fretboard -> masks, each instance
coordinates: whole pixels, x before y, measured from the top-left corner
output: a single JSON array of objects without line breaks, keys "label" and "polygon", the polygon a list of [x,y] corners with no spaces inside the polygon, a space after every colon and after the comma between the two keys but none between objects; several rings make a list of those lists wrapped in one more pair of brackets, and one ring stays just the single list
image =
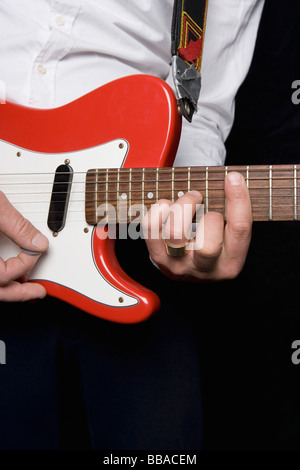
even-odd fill
[{"label": "fretboard", "polygon": [[111,222],[128,223],[137,218],[138,207],[142,216],[156,202],[160,199],[167,199],[174,201],[187,191],[196,190],[201,192],[203,197],[204,212],[215,211],[225,215],[224,179],[227,173],[232,170],[240,172],[244,177],[249,190],[254,221],[282,221],[297,220],[300,214],[299,201],[300,192],[299,181],[299,170],[297,165],[289,164],[290,165],[254,166],[204,167],[150,168],[92,169],[87,172],[86,185],[86,220],[91,225],[96,225],[104,216],[104,209]]}]

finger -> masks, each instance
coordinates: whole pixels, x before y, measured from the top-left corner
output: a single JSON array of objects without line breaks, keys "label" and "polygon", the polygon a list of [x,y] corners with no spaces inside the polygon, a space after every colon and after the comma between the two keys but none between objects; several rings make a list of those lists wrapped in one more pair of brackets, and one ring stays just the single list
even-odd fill
[{"label": "finger", "polygon": [[48,247],[48,239],[43,235],[26,219],[15,209],[5,196],[3,192],[0,191],[0,210],[1,214],[0,221],[0,231],[2,232],[20,247],[33,252],[44,252]]},{"label": "finger", "polygon": [[191,246],[193,250],[194,263],[198,270],[202,272],[209,272],[214,270],[223,248],[224,226],[224,220],[222,215],[216,212],[208,212],[201,218],[197,228],[195,240]]},{"label": "finger", "polygon": [[172,202],[168,200],[161,200],[156,203],[152,205],[150,209],[144,217],[142,223],[143,236],[145,240],[151,259],[158,264],[162,263],[167,258],[167,254],[165,248],[165,244],[162,238],[162,231],[165,224],[168,218]]},{"label": "finger", "polygon": [[37,283],[30,282],[26,283],[21,283],[13,281],[4,287],[0,288],[0,301],[5,302],[20,302],[44,298],[47,293],[45,288],[41,285]]},{"label": "finger", "polygon": [[202,196],[198,191],[190,191],[182,196],[171,206],[167,222],[166,222],[163,233],[163,237],[172,247],[181,246],[191,238],[191,231],[193,218],[197,210],[201,206]]},{"label": "finger", "polygon": [[0,258],[0,286],[3,286],[14,280],[18,279],[30,272],[41,255],[30,255],[25,253],[21,251],[18,256],[10,258],[5,261]]},{"label": "finger", "polygon": [[227,176],[225,180],[226,214],[226,223],[224,237],[224,243],[223,258],[228,267],[235,271],[239,271],[245,262],[251,238],[252,220],[252,214],[250,197],[246,183],[243,177],[238,172],[230,172]]}]

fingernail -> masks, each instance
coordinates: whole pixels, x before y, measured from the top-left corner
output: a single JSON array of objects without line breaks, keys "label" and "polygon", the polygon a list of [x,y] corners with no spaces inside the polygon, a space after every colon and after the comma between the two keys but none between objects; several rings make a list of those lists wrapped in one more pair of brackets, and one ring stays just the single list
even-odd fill
[{"label": "fingernail", "polygon": [[228,180],[231,185],[237,185],[241,184],[242,178],[240,174],[236,172],[229,172],[227,176]]},{"label": "fingernail", "polygon": [[188,192],[190,193],[188,194],[190,194],[199,198],[200,197],[202,197],[201,193],[199,191],[193,190]]},{"label": "fingernail", "polygon": [[32,241],[32,245],[38,249],[42,250],[46,248],[48,242],[46,237],[39,232],[37,232],[33,238]]}]

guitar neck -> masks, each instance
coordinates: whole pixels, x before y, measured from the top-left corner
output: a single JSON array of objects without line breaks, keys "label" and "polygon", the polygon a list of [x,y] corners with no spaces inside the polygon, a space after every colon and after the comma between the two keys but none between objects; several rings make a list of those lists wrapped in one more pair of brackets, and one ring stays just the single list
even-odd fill
[{"label": "guitar neck", "polygon": [[249,190],[252,205],[253,221],[283,221],[298,220],[300,187],[299,186],[299,170],[296,164],[268,166],[264,165],[219,167],[201,167],[106,169],[88,170],[86,181],[86,219],[89,224],[96,225],[102,217],[105,208],[109,220],[119,223],[128,223],[137,217],[137,212],[144,214],[156,202],[160,199],[169,199],[174,201],[184,193],[193,190],[201,191],[203,198],[204,212],[215,211],[225,215],[224,179],[227,173],[232,170],[240,172],[244,177]]}]

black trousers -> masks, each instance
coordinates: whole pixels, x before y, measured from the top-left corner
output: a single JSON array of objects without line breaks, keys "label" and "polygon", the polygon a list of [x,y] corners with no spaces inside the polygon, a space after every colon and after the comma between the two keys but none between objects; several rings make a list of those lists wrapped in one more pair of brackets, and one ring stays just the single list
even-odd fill
[{"label": "black trousers", "polygon": [[147,322],[136,325],[117,325],[94,318],[52,298],[31,304],[1,305],[0,339],[6,343],[8,364],[0,366],[0,449],[101,449],[184,450],[216,449],[298,449],[300,440],[300,366],[292,362],[292,343],[300,338],[300,321],[298,301],[299,279],[298,269],[300,258],[297,248],[298,229],[288,224],[255,224],[249,254],[243,273],[233,281],[202,284],[175,283],[166,279],[149,261],[143,241],[122,240],[121,257],[126,264],[126,253],[136,253],[136,262],[127,263],[127,272],[157,291],[162,301],[162,310]]},{"label": "black trousers", "polygon": [[[13,305],[1,304],[0,339],[6,343],[7,363],[0,366],[0,449],[7,449],[152,449],[201,449],[203,443],[202,412],[198,342],[194,314],[187,314],[173,297],[174,285],[164,278],[149,262],[144,242],[131,243],[143,261],[140,266],[130,263],[136,277],[141,281],[139,274],[149,281],[152,275],[161,289],[163,306],[161,312],[148,321],[137,325],[118,325],[104,321],[86,314],[55,299],[48,298],[34,303]],[[187,310],[191,299],[181,299]]]}]

